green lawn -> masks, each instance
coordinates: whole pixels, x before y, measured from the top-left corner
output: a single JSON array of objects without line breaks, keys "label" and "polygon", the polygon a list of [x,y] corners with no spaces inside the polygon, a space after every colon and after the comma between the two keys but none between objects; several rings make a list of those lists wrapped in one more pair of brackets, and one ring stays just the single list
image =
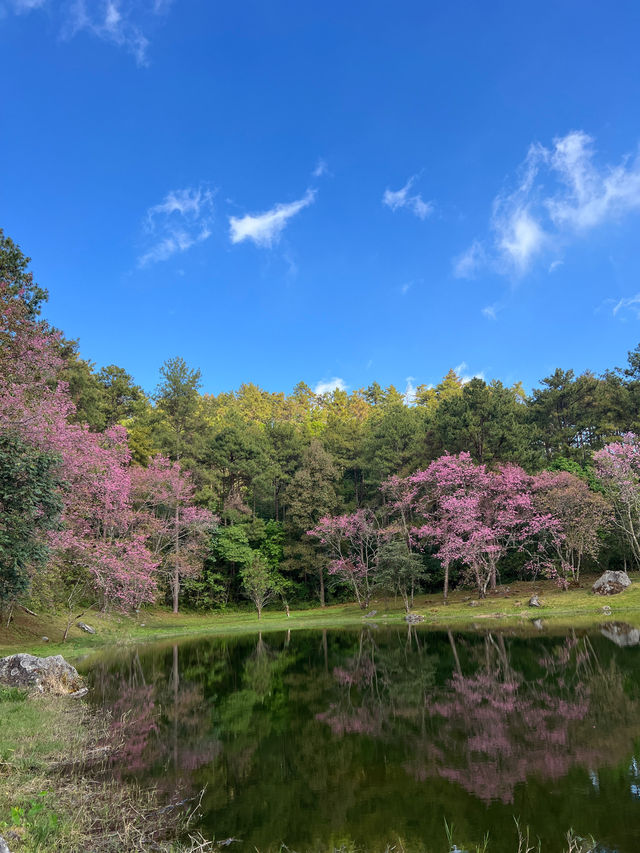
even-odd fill
[{"label": "green lawn", "polygon": [[[22,651],[41,654],[64,653],[69,659],[116,644],[150,641],[184,636],[317,628],[332,628],[365,624],[386,625],[403,623],[404,611],[399,600],[381,598],[373,600],[368,611],[376,610],[376,615],[369,619],[356,604],[335,605],[326,608],[292,609],[290,618],[281,610],[266,610],[260,622],[255,612],[245,608],[221,612],[172,614],[165,609],[156,608],[143,610],[135,616],[91,613],[82,618],[98,631],[93,637],[73,627],[66,645],[60,643],[66,622],[64,617],[40,613],[36,618],[20,610],[11,628],[0,627],[0,656]],[[456,590],[451,594],[449,604],[445,606],[439,593],[416,598],[413,610],[425,616],[425,624],[433,628],[454,627],[459,630],[473,630],[492,624],[535,631],[534,620],[541,619],[544,629],[561,629],[567,627],[587,627],[614,620],[627,622],[640,628],[640,581],[619,595],[608,597],[595,596],[590,590],[595,576],[583,579],[581,587],[562,592],[551,581],[519,582],[503,587],[485,599],[477,599],[470,590]],[[534,590],[539,593],[543,607],[529,608],[528,601]],[[42,643],[42,635],[49,636],[50,643]],[[607,606],[611,608],[611,615],[602,611]]]}]

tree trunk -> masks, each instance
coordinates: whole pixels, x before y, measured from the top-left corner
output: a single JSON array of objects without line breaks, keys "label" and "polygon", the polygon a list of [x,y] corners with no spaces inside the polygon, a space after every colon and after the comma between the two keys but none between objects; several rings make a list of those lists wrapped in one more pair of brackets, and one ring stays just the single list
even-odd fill
[{"label": "tree trunk", "polygon": [[444,578],[444,605],[448,604],[449,580],[449,564],[445,565]]},{"label": "tree trunk", "polygon": [[175,563],[174,568],[172,589],[173,605],[173,613],[177,615],[179,606],[179,592],[180,588],[179,565],[180,544],[179,533],[179,505],[176,503],[175,516]]},{"label": "tree trunk", "polygon": [[322,609],[326,606],[325,601],[325,595],[324,572],[324,567],[320,566],[319,572],[320,588],[320,605]]},{"label": "tree trunk", "polygon": [[454,637],[450,629],[447,633],[454,657],[456,667],[456,671],[460,677],[462,676],[462,672],[459,658],[455,641]]}]

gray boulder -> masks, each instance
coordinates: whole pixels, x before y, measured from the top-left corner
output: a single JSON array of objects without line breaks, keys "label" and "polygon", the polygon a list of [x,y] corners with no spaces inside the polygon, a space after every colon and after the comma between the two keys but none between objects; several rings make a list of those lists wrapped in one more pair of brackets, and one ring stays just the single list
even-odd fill
[{"label": "gray boulder", "polygon": [[96,634],[96,630],[92,627],[83,622],[77,622],[77,627],[81,629],[83,631],[89,634]]},{"label": "gray boulder", "polygon": [[534,593],[529,600],[528,605],[530,607],[540,607],[543,605],[542,604],[537,593]]},{"label": "gray boulder", "polygon": [[407,613],[404,618],[407,623],[412,624],[416,624],[424,621],[425,618],[424,615],[413,613]]},{"label": "gray boulder", "polygon": [[611,622],[601,626],[601,634],[620,647],[630,647],[640,645],[640,630],[626,623],[620,622]]},{"label": "gray boulder", "polygon": [[631,585],[631,581],[625,571],[606,571],[596,581],[592,587],[594,594],[605,595],[610,595],[617,594],[623,591]]},{"label": "gray boulder", "polygon": [[5,840],[0,836],[0,853],[10,853],[9,848]]},{"label": "gray boulder", "polygon": [[83,688],[82,680],[76,669],[66,662],[61,655],[57,655],[43,658],[23,653],[0,659],[0,683],[13,687],[24,688],[42,693],[71,694]]}]

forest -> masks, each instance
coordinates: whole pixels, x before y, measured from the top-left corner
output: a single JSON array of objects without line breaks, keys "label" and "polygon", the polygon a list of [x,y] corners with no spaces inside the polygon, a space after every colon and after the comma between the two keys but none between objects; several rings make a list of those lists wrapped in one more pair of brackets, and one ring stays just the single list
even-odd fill
[{"label": "forest", "polygon": [[22,249],[0,230],[0,607],[8,620],[16,603],[27,602],[70,612],[84,606],[130,610],[149,602],[189,609],[227,608],[251,601],[260,615],[264,606],[308,606],[355,599],[365,609],[380,590],[401,597],[408,611],[416,593],[467,585],[480,597],[513,578],[553,577],[563,589],[580,581],[581,570],[636,568],[640,559],[640,368],[640,347],[628,353],[626,364],[598,374],[558,368],[532,389],[475,378],[465,381],[452,368],[435,387],[420,385],[410,394],[374,383],[363,389],[318,394],[302,381],[290,393],[265,391],[251,382],[217,396],[201,392],[201,372],[176,355],[160,366],[157,387],[148,395],[124,368],[113,364],[99,368],[82,357],[78,343],[42,318],[48,292],[34,281]]}]

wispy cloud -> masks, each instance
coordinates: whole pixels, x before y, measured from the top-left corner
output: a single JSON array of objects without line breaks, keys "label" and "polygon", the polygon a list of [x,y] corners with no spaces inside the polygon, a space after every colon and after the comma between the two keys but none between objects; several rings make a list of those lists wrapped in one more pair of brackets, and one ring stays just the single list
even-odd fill
[{"label": "wispy cloud", "polygon": [[187,250],[196,244],[205,241],[211,234],[210,228],[213,218],[213,190],[202,187],[170,191],[163,201],[149,208],[146,213],[145,228],[147,247],[138,259],[138,267],[142,268],[150,264],[169,259],[173,255]]},{"label": "wispy cloud", "polygon": [[425,202],[420,193],[411,194],[411,189],[418,176],[415,175],[410,177],[404,186],[398,190],[391,190],[387,188],[384,193],[382,199],[383,204],[387,206],[393,211],[403,208],[406,208],[413,212],[417,217],[423,220],[433,212],[434,206],[432,202]]},{"label": "wispy cloud", "polygon": [[343,379],[338,377],[334,377],[329,379],[319,381],[316,385],[313,390],[315,394],[320,396],[323,395],[328,394],[336,390],[347,391],[347,386]]},{"label": "wispy cloud", "polygon": [[9,8],[17,14],[22,14],[42,7],[47,4],[47,0],[10,0],[9,4]]},{"label": "wispy cloud", "polygon": [[[631,212],[640,210],[640,156],[627,156],[617,166],[597,165],[595,158],[593,139],[582,131],[572,131],[565,136],[556,138],[549,149],[538,143],[531,145],[519,172],[515,188],[500,194],[494,200],[490,225],[492,236],[484,242],[475,241],[471,248],[453,261],[454,274],[463,277],[472,277],[484,266],[501,273],[520,276],[528,272],[537,259],[552,252],[557,253],[570,241],[605,223],[617,221]],[[560,265],[561,259],[556,258],[549,266],[550,273]]]},{"label": "wispy cloud", "polygon": [[152,26],[155,19],[166,14],[171,6],[172,0],[8,0],[7,8],[17,14],[23,14],[45,7],[49,9],[52,18],[58,25],[63,38],[71,38],[81,32],[87,32],[102,40],[124,49],[133,55],[138,65],[144,66],[148,64],[147,52],[150,41],[145,33]]},{"label": "wispy cloud", "polygon": [[494,321],[497,320],[497,311],[498,309],[496,305],[489,305],[482,308],[481,312],[486,318]]},{"label": "wispy cloud", "polygon": [[319,158],[313,171],[311,176],[318,178],[330,174],[327,162],[324,158]]},{"label": "wispy cloud", "polygon": [[631,312],[640,320],[640,293],[638,293],[633,296],[621,298],[613,305],[612,311],[613,317],[624,314],[627,310]]},{"label": "wispy cloud", "polygon": [[147,50],[149,42],[142,30],[137,18],[137,5],[124,6],[121,0],[107,0],[103,3],[89,3],[85,0],[74,0],[69,9],[69,16],[64,34],[71,37],[82,31],[86,31],[103,40],[125,49],[133,55],[138,65],[147,65]]},{"label": "wispy cloud", "polygon": [[277,243],[288,221],[313,202],[315,198],[315,191],[310,188],[302,199],[286,204],[277,204],[271,209],[259,214],[248,214],[242,217],[231,216],[229,220],[230,228],[230,239],[234,244],[249,240],[259,247],[268,248]]},{"label": "wispy cloud", "polygon": [[404,398],[405,405],[409,406],[414,404],[416,396],[416,392],[415,377],[411,376],[406,378],[406,385],[405,389]]},{"label": "wispy cloud", "polygon": [[485,262],[486,254],[483,245],[478,241],[474,241],[471,246],[454,260],[454,276],[461,278],[472,278]]},{"label": "wispy cloud", "polygon": [[466,384],[474,378],[485,380],[485,374],[482,372],[471,374],[467,371],[469,370],[467,363],[463,360],[460,364],[453,368],[454,372],[459,378],[462,384]]}]

